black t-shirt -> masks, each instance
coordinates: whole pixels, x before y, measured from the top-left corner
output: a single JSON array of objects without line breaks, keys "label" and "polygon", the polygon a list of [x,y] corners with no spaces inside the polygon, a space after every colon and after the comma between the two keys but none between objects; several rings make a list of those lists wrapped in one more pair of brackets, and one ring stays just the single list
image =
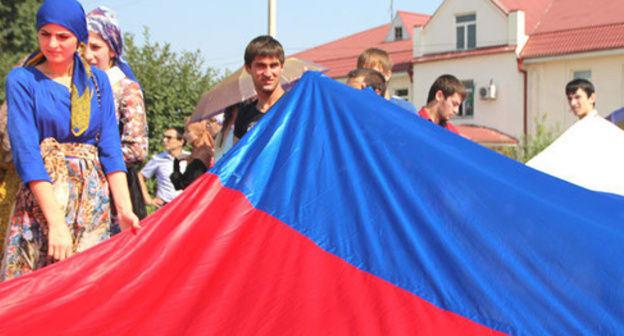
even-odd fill
[{"label": "black t-shirt", "polygon": [[174,170],[172,174],[170,175],[170,179],[176,190],[183,190],[191,184],[198,178],[204,174],[208,169],[201,160],[195,159],[187,165],[185,172],[182,174],[179,167],[180,163],[179,159],[175,158],[173,166]]},{"label": "black t-shirt", "polygon": [[256,108],[257,100],[252,102],[241,107],[238,113],[235,121],[234,130],[234,135],[239,139],[243,137],[266,113],[261,112]]}]

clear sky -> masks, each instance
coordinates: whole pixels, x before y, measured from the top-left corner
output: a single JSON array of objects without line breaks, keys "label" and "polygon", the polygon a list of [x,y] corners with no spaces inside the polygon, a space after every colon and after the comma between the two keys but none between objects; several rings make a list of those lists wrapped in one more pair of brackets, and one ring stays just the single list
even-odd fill
[{"label": "clear sky", "polygon": [[[243,65],[243,51],[249,41],[259,35],[268,34],[268,0],[231,0],[227,1],[201,0],[79,0],[87,12],[101,5],[108,7],[117,12],[122,31],[133,33],[142,44],[143,27],[149,27],[151,42],[169,42],[175,51],[194,51],[199,49],[208,67],[220,70],[228,69],[234,70]],[[283,45],[287,55],[295,53],[368,29],[389,23],[391,19],[391,2],[394,11],[406,11],[432,15],[443,0],[289,0],[277,0],[277,38]]]}]

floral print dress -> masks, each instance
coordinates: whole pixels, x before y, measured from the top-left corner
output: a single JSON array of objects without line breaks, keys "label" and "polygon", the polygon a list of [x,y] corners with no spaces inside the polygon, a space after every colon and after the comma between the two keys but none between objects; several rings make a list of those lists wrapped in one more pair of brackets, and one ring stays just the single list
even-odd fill
[{"label": "floral print dress", "polygon": [[118,75],[114,68],[108,74],[111,80],[115,104],[116,117],[120,126],[120,132],[123,156],[125,161],[128,166],[134,166],[142,163],[146,159],[148,151],[148,140],[147,135],[148,129],[145,110],[142,90],[138,83],[129,79],[118,70],[123,77],[117,78]]},{"label": "floral print dress", "polygon": [[[129,190],[134,212],[140,220],[147,216],[147,211],[140,184],[138,180],[138,173],[137,169],[140,164],[145,161],[148,151],[148,129],[145,110],[142,90],[138,83],[130,79],[117,67],[112,67],[107,72],[113,91],[116,115],[121,139],[121,147],[127,169],[127,177]],[[111,227],[111,234],[114,235],[120,231],[114,209],[113,210],[113,223]]]},{"label": "floral print dress", "polygon": [[[97,147],[91,145],[78,143],[59,143],[52,138],[46,138],[40,146],[46,169],[52,181],[53,189],[59,205],[63,208],[73,242],[72,253],[81,252],[109,238],[110,234],[110,194],[107,181],[99,161]],[[21,184],[16,196],[16,201],[8,228],[5,252],[0,273],[0,280],[8,280],[34,271],[54,262],[51,258],[47,257],[48,243],[48,227],[44,215],[29,188]]]}]

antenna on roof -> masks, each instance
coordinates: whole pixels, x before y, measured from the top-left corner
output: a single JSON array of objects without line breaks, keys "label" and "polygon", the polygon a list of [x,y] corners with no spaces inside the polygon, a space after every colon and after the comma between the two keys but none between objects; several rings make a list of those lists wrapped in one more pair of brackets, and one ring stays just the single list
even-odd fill
[{"label": "antenna on roof", "polygon": [[392,21],[394,17],[393,18],[394,13],[393,8],[393,0],[390,0],[390,9],[389,7],[390,17],[391,21]]}]

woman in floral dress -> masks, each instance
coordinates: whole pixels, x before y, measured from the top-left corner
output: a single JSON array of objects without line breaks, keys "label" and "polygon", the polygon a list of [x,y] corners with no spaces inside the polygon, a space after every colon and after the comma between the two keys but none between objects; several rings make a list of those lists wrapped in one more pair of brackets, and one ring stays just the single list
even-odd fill
[{"label": "woman in floral dress", "polygon": [[116,113],[121,137],[122,150],[128,173],[128,181],[131,199],[133,204],[134,213],[141,219],[147,216],[146,208],[137,173],[137,167],[146,159],[148,150],[147,125],[143,96],[141,88],[130,67],[123,56],[123,40],[115,13],[106,7],[99,7],[87,14],[87,21],[89,32],[89,40],[88,47],[85,57],[88,63],[106,72],[112,87],[115,100]]},{"label": "woman in floral dress", "polygon": [[88,36],[85,13],[80,3],[75,0],[46,0],[37,12],[37,29],[39,49],[31,55],[24,66],[11,71],[7,78],[8,129],[15,166],[22,183],[19,190],[9,225],[0,274],[0,280],[11,279],[31,272],[56,261],[63,260],[110,237],[110,200],[113,196],[121,229],[139,228],[139,221],[132,211],[116,119],[112,91],[105,73],[88,65],[79,52],[85,49]]}]

